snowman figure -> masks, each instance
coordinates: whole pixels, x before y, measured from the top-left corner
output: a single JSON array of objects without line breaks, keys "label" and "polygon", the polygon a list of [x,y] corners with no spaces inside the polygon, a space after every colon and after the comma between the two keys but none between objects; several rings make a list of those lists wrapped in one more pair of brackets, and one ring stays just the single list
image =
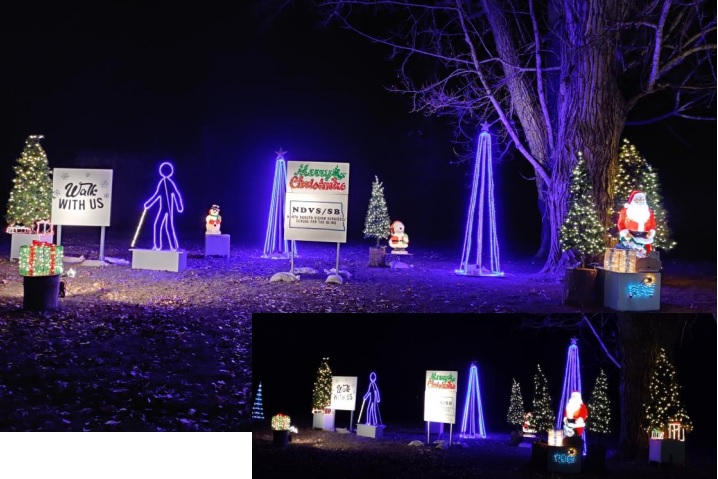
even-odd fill
[{"label": "snowman figure", "polygon": [[409,243],[409,236],[404,232],[405,230],[404,224],[400,221],[394,221],[390,226],[390,232],[389,245],[392,249],[392,254],[407,254],[406,250]]},{"label": "snowman figure", "polygon": [[220,210],[219,206],[215,204],[216,205],[212,205],[206,218],[206,234],[220,234],[221,217],[219,214]]}]

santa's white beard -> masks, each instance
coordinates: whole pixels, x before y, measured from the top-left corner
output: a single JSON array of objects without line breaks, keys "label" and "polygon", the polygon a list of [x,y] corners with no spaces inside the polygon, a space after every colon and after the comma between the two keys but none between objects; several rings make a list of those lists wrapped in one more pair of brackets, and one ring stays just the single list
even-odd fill
[{"label": "santa's white beard", "polygon": [[575,413],[579,411],[581,405],[581,401],[569,400],[566,406],[566,412],[568,417],[572,417]]},{"label": "santa's white beard", "polygon": [[[631,220],[636,222],[641,226],[645,224],[650,217],[650,210],[647,204],[638,204],[634,202],[627,207],[626,216]],[[641,227],[641,231],[643,228]]]}]

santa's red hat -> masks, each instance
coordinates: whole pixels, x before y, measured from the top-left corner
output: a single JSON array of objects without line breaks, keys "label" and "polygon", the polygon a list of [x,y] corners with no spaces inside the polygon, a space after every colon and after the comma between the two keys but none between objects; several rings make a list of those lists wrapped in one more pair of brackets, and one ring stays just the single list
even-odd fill
[{"label": "santa's red hat", "polygon": [[623,206],[627,207],[631,204],[632,204],[634,200],[636,195],[640,194],[645,196],[644,192],[640,190],[632,190],[630,194],[627,203]]}]

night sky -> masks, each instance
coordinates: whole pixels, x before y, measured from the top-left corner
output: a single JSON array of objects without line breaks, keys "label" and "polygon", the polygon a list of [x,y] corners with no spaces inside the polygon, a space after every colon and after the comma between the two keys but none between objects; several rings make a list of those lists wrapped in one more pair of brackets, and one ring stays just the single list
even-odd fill
[{"label": "night sky", "polygon": [[[112,221],[107,237],[131,238],[144,201],[153,191],[159,164],[167,159],[176,163],[175,179],[189,207],[177,219],[179,228],[200,239],[208,207],[215,202],[222,207],[223,233],[232,234],[232,241],[262,247],[277,149],[284,148],[287,161],[307,160],[351,163],[349,241],[366,242],[361,232],[374,174],[382,179],[391,217],[403,220],[414,245],[441,243],[461,247],[473,165],[456,165],[451,125],[444,119],[431,119],[409,113],[410,99],[385,90],[396,78],[386,50],[336,27],[324,28],[312,13],[294,5],[278,16],[247,1],[224,8],[207,1],[184,9],[173,2],[96,3],[80,8],[63,4],[37,5],[2,16],[0,34],[3,45],[2,108],[3,139],[0,143],[0,204],[6,201],[13,175],[11,166],[19,156],[26,136],[41,133],[51,167],[113,168],[114,174]],[[627,135],[659,172],[671,226],[679,245],[673,256],[714,258],[716,124],[673,120],[661,125],[627,128]],[[538,245],[540,219],[536,211],[536,193],[529,164],[516,155],[495,162],[498,228],[503,234],[503,255],[532,253]]]},{"label": "night sky", "polygon": [[[265,418],[281,412],[290,415],[295,423],[308,424],[311,419],[312,391],[317,370],[323,357],[327,356],[334,376],[357,376],[358,395],[354,417],[356,423],[363,396],[369,385],[369,373],[375,372],[382,399],[380,409],[384,424],[423,427],[424,378],[427,370],[458,371],[457,420],[453,430],[459,429],[470,365],[476,360],[486,428],[489,433],[509,432],[510,426],[505,422],[513,377],[519,382],[526,408],[530,409],[533,396],[533,376],[539,363],[545,373],[555,410],[559,407],[568,350],[572,338],[577,338],[582,379],[583,400],[588,402],[600,367],[607,373],[614,420],[614,431],[618,433],[618,393],[619,371],[607,357],[595,337],[585,328],[533,328],[526,325],[542,320],[541,316],[505,314],[455,315],[410,314],[406,315],[253,315],[253,379],[256,387],[262,381]],[[710,385],[717,372],[713,359],[717,323],[709,314],[694,317],[675,350],[675,365],[682,398],[695,426],[695,435],[715,443],[716,391]],[[350,411],[339,411],[336,417],[336,427],[349,427]],[[567,315],[560,318],[567,325],[576,324],[575,319]]]}]

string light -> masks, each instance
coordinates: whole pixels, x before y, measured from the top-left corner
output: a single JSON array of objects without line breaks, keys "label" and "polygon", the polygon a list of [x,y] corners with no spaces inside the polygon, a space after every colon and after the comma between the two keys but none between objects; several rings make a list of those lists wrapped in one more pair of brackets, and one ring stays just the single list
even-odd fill
[{"label": "string light", "polygon": [[154,194],[144,203],[143,218],[147,210],[159,202],[159,207],[155,219],[153,229],[153,250],[163,250],[163,238],[166,237],[171,251],[177,251],[179,246],[174,223],[174,212],[176,211],[180,213],[184,211],[184,207],[182,197],[175,183],[171,178],[174,172],[174,166],[169,162],[162,162],[159,167],[159,171],[161,178],[158,183]]},{"label": "string light", "polygon": [[58,275],[63,273],[63,263],[64,250],[63,246],[34,240],[31,245],[24,245],[20,246],[19,255],[19,274],[25,276],[39,276]]},{"label": "string light", "polygon": [[667,432],[669,423],[679,423],[685,432],[690,432],[692,428],[692,422],[686,412],[680,398],[680,388],[676,379],[675,368],[668,359],[665,349],[661,348],[651,373],[649,385],[649,402],[644,404],[645,416],[645,429],[649,434],[654,430]]},{"label": "string light", "polygon": [[[454,273],[461,275],[484,276],[501,276],[498,238],[496,227],[491,142],[491,137],[488,131],[488,124],[484,122],[478,142],[471,197],[469,207],[460,267]],[[488,209],[488,238],[490,269],[486,270],[483,265],[484,229],[484,216],[485,204]],[[472,238],[475,218],[478,213],[476,237],[476,256],[474,264],[469,264],[472,251]],[[477,212],[476,207],[477,199],[479,203]]]},{"label": "string light", "polygon": [[365,238],[374,237],[377,241],[377,249],[381,239],[387,239],[390,235],[390,226],[391,222],[387,206],[384,195],[384,190],[383,185],[379,180],[376,175],[372,185],[372,192],[365,220],[363,233]]},{"label": "string light", "polygon": [[52,173],[49,167],[48,158],[40,143],[44,137],[40,135],[32,135],[27,138],[21,155],[13,169],[16,176],[12,179],[13,185],[9,195],[6,217],[8,225],[12,226],[19,225],[34,229],[37,221],[47,220],[51,217],[52,197]]},{"label": "string light", "polygon": [[648,298],[653,297],[656,292],[656,284],[652,277],[646,276],[641,282],[635,283],[627,283],[627,294],[629,298]]},{"label": "string light", "polygon": [[532,414],[536,430],[541,432],[552,430],[555,418],[553,411],[552,402],[550,396],[546,377],[541,369],[540,365],[537,365],[537,370],[534,376],[534,396],[532,406]]},{"label": "string light", "polygon": [[289,258],[291,253],[295,258],[297,254],[296,247],[296,243],[292,242],[291,251],[289,241],[284,239],[284,223],[287,177],[284,155],[286,152],[281,149],[276,154],[276,159],[272,193],[269,212],[264,246],[262,258]]},{"label": "string light", "polygon": [[[581,378],[579,354],[577,343],[577,338],[571,338],[571,343],[568,348],[566,365],[565,367],[563,387],[556,423],[556,428],[561,428],[563,424],[563,420],[565,407],[573,391],[582,393],[581,384]],[[586,432],[584,428],[581,435],[584,442],[584,455],[586,451]]]},{"label": "string light", "polygon": [[512,378],[512,385],[509,409],[507,415],[507,423],[521,427],[526,421],[526,414],[524,409],[524,405],[519,383],[517,382],[515,378]]},{"label": "string light", "polygon": [[290,416],[280,413],[272,417],[271,422],[271,426],[272,430],[281,431],[289,431],[291,427],[291,421]]},{"label": "string light", "polygon": [[651,165],[647,162],[634,145],[627,140],[623,138],[619,154],[618,170],[613,183],[615,197],[614,214],[616,218],[632,190],[639,190],[645,192],[656,221],[656,234],[653,240],[653,247],[666,251],[670,251],[676,246],[676,242],[671,239],[671,231],[668,225],[668,215],[663,206],[663,201],[660,184],[657,173]]},{"label": "string light", "polygon": [[264,416],[263,404],[262,391],[262,384],[260,381],[258,388],[255,398],[252,411],[252,419],[262,421],[265,419]]},{"label": "string light", "polygon": [[314,413],[320,413],[322,412],[331,405],[331,395],[332,373],[331,369],[329,366],[329,357],[323,357],[318,370],[314,384],[313,393],[313,400],[312,407]]},{"label": "string light", "polygon": [[561,246],[563,251],[574,250],[581,256],[582,267],[586,265],[587,256],[600,253],[604,251],[607,233],[600,220],[597,212],[596,203],[593,193],[592,183],[589,178],[588,171],[582,152],[578,152],[576,165],[572,172],[570,183],[569,208],[564,222],[561,227]]},{"label": "string light", "polygon": [[478,368],[476,364],[472,363],[469,373],[469,377],[461,426],[460,433],[460,437],[465,438],[486,438],[486,433],[478,377]]},{"label": "string light", "polygon": [[609,434],[611,431],[610,425],[611,419],[610,404],[607,392],[608,386],[607,378],[603,369],[600,369],[588,406],[591,415],[587,421],[587,428],[596,433],[605,434]]}]

